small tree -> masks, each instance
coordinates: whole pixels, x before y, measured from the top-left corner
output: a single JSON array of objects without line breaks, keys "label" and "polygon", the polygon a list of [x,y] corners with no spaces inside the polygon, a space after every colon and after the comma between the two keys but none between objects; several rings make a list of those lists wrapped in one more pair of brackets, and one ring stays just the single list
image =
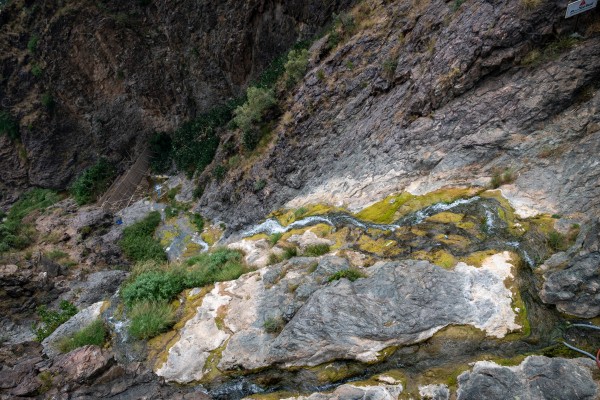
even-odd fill
[{"label": "small tree", "polygon": [[242,105],[236,108],[234,112],[234,121],[237,126],[245,132],[250,131],[254,122],[258,122],[262,119],[263,113],[277,103],[274,94],[273,89],[250,87],[247,92],[247,101]]},{"label": "small tree", "polygon": [[298,50],[291,50],[288,55],[288,60],[285,65],[286,81],[286,86],[289,88],[296,84],[297,82],[301,80],[305,73],[308,65],[309,54],[308,50],[304,49]]}]

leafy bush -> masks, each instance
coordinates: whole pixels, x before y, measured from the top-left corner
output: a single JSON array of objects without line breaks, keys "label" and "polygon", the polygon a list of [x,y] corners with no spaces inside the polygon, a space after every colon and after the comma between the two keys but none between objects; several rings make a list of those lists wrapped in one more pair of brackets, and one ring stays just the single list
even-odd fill
[{"label": "leafy bush", "polygon": [[218,181],[221,181],[225,176],[227,172],[227,167],[223,165],[218,165],[214,168],[213,173],[214,178]]},{"label": "leafy bush", "polygon": [[310,245],[306,247],[303,254],[304,256],[315,257],[323,255],[329,252],[330,250],[330,246],[326,244],[313,244],[315,245]]},{"label": "leafy bush", "polygon": [[70,337],[62,339],[59,343],[59,349],[62,353],[66,353],[83,346],[90,345],[103,346],[107,337],[107,330],[102,320],[96,320],[89,325],[83,328]]},{"label": "leafy bush", "polygon": [[129,333],[136,338],[141,339],[148,339],[154,337],[170,328],[175,321],[175,313],[171,305],[164,301],[161,302],[151,301],[138,303],[133,306],[129,314],[131,323],[128,329]]},{"label": "leafy bush", "polygon": [[55,105],[55,101],[51,93],[49,92],[44,92],[46,93],[42,94],[41,101],[42,105],[48,109],[48,110],[52,110],[53,109]]},{"label": "leafy bush", "polygon": [[166,261],[167,257],[161,245],[153,236],[156,229],[162,220],[159,211],[154,211],[142,220],[124,229],[122,239],[119,243],[122,250],[126,256],[134,261],[144,261],[149,260]]},{"label": "leafy bush", "polygon": [[0,135],[7,135],[10,139],[15,140],[19,138],[19,129],[18,125],[12,118],[8,112],[2,111],[0,113]]},{"label": "leafy bush", "polygon": [[289,88],[294,85],[303,78],[307,68],[309,59],[309,54],[307,49],[300,49],[298,50],[291,50],[288,54],[287,61],[285,65],[286,85]]},{"label": "leafy bush", "polygon": [[360,278],[362,278],[366,277],[363,273],[358,270],[354,269],[347,269],[349,270],[345,270],[339,271],[329,276],[328,281],[329,282],[330,282],[344,278],[345,278],[353,282]]},{"label": "leafy bush", "polygon": [[37,308],[37,313],[41,323],[34,327],[34,331],[36,335],[36,340],[41,342],[53,332],[62,324],[67,321],[78,312],[77,308],[70,302],[64,300],[59,303],[59,311],[54,311],[48,310],[47,306],[43,305]]},{"label": "leafy bush", "polygon": [[514,181],[515,177],[513,171],[510,169],[506,169],[503,173],[497,172],[494,173],[492,177],[491,182],[490,184],[492,188],[497,188],[501,186],[502,185],[510,183]]},{"label": "leafy bush", "polygon": [[42,74],[43,70],[40,64],[34,63],[31,68],[31,73],[36,77],[40,77]]},{"label": "leafy bush", "polygon": [[22,249],[26,247],[31,243],[33,234],[36,230],[29,224],[23,224],[22,219],[34,211],[43,209],[53,204],[59,200],[59,196],[55,192],[45,189],[34,189],[24,194],[13,206],[8,213],[4,222],[0,222],[0,253],[12,249]]},{"label": "leafy bush", "polygon": [[253,126],[253,123],[261,121],[264,112],[276,104],[276,101],[273,89],[262,88],[258,87],[250,87],[247,92],[247,101],[242,105],[238,107],[234,110],[234,122],[242,131],[247,132],[251,130]]},{"label": "leafy bush", "polygon": [[138,302],[149,301],[169,301],[173,299],[182,291],[187,288],[200,287],[216,282],[232,280],[237,278],[245,271],[241,262],[241,254],[237,251],[225,249],[221,249],[212,253],[204,254],[188,259],[182,265],[167,269],[150,269],[137,275],[132,281],[123,288],[122,294],[125,304],[131,307]]},{"label": "leafy bush", "polygon": [[152,156],[150,164],[151,168],[154,173],[165,173],[170,169],[173,146],[171,137],[166,133],[160,132],[162,133],[156,133],[150,138],[149,143],[150,149]]},{"label": "leafy bush", "polygon": [[90,203],[96,200],[110,185],[116,174],[114,167],[104,158],[100,158],[96,163],[84,171],[75,181],[70,188],[70,192],[78,205],[82,205]]}]

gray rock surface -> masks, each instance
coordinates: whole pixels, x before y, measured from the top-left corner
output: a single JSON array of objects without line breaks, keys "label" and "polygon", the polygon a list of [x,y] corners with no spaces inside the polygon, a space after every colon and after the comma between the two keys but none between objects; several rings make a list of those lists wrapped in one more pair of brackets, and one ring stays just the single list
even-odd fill
[{"label": "gray rock surface", "polygon": [[[564,3],[557,1],[539,2],[533,11],[525,9],[520,1],[505,0],[492,3],[463,4],[455,11],[452,3],[439,0],[426,7],[413,7],[410,3],[393,2],[379,8],[368,20],[380,22],[344,42],[310,71],[286,108],[294,118],[292,122],[278,128],[276,142],[252,168],[230,173],[231,179],[222,183],[214,182],[207,187],[201,200],[202,212],[236,226],[246,225],[283,206],[298,207],[308,203],[326,203],[358,209],[391,193],[406,190],[422,193],[452,184],[485,185],[496,170],[512,167],[516,178],[512,190],[505,190],[522,213],[540,211],[568,214],[576,211],[597,213],[600,208],[599,167],[594,158],[585,156],[600,152],[600,96],[594,83],[600,70],[600,38],[594,34],[550,58],[539,60],[539,64],[524,66],[523,61],[534,49],[541,52],[555,40],[554,29],[569,31],[569,21],[564,22]],[[258,175],[267,181],[265,189],[256,194],[249,189]],[[386,76],[383,65],[397,65],[391,76]],[[326,80],[316,78],[320,70]],[[347,63],[354,63],[355,68],[346,68]]]},{"label": "gray rock surface", "polygon": [[564,256],[554,257],[545,263],[544,281],[540,296],[543,301],[550,304],[555,304],[560,311],[576,316],[586,318],[594,318],[600,314],[600,222],[595,222],[592,226],[585,229],[577,242]]},{"label": "gray rock surface", "polygon": [[[377,264],[364,271],[369,276],[352,282],[344,278],[328,284],[328,278],[336,271],[348,268],[348,262],[334,257],[324,257],[316,268],[310,259],[295,259],[245,275],[234,281],[216,284],[214,289],[203,297],[194,317],[188,320],[179,332],[179,339],[168,351],[166,362],[157,368],[157,374],[171,381],[186,383],[201,379],[206,372],[205,365],[212,352],[219,349],[220,357],[218,368],[222,371],[241,369],[252,370],[274,365],[297,366],[313,366],[338,359],[354,359],[366,362],[375,361],[383,349],[396,345],[407,345],[425,340],[449,324],[473,325],[493,337],[504,337],[508,332],[519,329],[511,303],[512,292],[503,282],[512,275],[509,253],[500,253],[488,258],[479,269],[459,263],[454,270],[446,270],[424,261],[407,261]],[[281,333],[267,331],[265,325],[280,323]]]},{"label": "gray rock surface", "polygon": [[58,347],[59,342],[63,339],[72,335],[78,331],[89,325],[100,317],[104,302],[100,301],[80,311],[60,326],[51,334],[42,341],[43,350],[44,354],[51,358],[55,357],[60,354]]},{"label": "gray rock surface", "polygon": [[458,378],[459,389],[457,393],[457,400],[485,399],[490,400],[520,399],[525,400],[560,399],[584,400],[596,400],[599,393],[599,388],[592,375],[592,371],[596,364],[590,359],[577,359],[571,360],[559,358],[549,358],[541,356],[529,356],[517,367],[503,367],[491,362],[481,361],[476,363],[472,371],[461,374]]},{"label": "gray rock surface", "polygon": [[70,300],[79,308],[87,307],[95,303],[108,299],[113,296],[118,289],[120,285],[127,276],[128,272],[117,270],[106,270],[93,273],[88,275],[86,280],[73,286],[70,293],[72,297]]}]

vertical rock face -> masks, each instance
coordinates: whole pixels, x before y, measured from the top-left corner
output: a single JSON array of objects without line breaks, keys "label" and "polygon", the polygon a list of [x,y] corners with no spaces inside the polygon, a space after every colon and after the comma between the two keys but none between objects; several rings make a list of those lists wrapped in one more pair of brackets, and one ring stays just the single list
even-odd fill
[{"label": "vertical rock face", "polygon": [[[20,189],[30,185],[63,188],[79,170],[102,154],[116,161],[127,159],[151,132],[170,130],[197,114],[240,94],[242,88],[274,59],[298,40],[311,36],[325,23],[333,12],[349,4],[350,0],[310,1],[258,1],[149,2],[145,7],[136,2],[105,1],[100,6],[85,1],[63,2],[39,2],[13,1],[0,12],[0,87],[1,109],[10,113],[19,122],[23,147],[1,140],[0,169],[11,172],[0,177],[0,203],[10,201]],[[18,159],[19,150],[28,161]]]}]

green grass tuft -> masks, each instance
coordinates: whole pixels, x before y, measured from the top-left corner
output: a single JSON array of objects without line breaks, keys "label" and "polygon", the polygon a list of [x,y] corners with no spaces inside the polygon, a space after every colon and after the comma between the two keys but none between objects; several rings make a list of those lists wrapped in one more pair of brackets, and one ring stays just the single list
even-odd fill
[{"label": "green grass tuft", "polygon": [[315,257],[323,255],[329,252],[330,250],[330,246],[326,244],[313,244],[315,245],[310,245],[306,247],[303,253],[304,256],[313,257]]},{"label": "green grass tuft", "polygon": [[154,337],[163,332],[167,331],[175,323],[175,313],[171,305],[164,301],[160,302],[154,301],[148,301],[135,304],[129,313],[131,322],[128,329],[129,333],[137,339],[148,339]]},{"label": "green grass tuft", "polygon": [[41,342],[43,340],[51,334],[62,324],[67,321],[78,312],[77,308],[70,302],[64,300],[60,302],[59,311],[48,310],[47,306],[43,305],[37,308],[37,313],[41,323],[33,327],[36,335],[36,340]]},{"label": "green grass tuft", "polygon": [[167,257],[159,241],[153,237],[155,231],[161,221],[161,217],[159,211],[152,211],[147,217],[124,229],[122,239],[119,243],[122,250],[127,257],[136,262],[149,260],[166,261]]},{"label": "green grass tuft", "polygon": [[107,330],[102,320],[96,320],[89,325],[83,328],[72,336],[61,340],[58,345],[61,352],[66,353],[83,346],[90,345],[103,346],[107,337]]},{"label": "green grass tuft", "polygon": [[366,277],[366,275],[360,271],[355,269],[347,269],[349,270],[345,270],[339,271],[329,276],[328,281],[329,282],[330,282],[344,278],[345,278],[353,282],[360,278],[362,278]]}]

